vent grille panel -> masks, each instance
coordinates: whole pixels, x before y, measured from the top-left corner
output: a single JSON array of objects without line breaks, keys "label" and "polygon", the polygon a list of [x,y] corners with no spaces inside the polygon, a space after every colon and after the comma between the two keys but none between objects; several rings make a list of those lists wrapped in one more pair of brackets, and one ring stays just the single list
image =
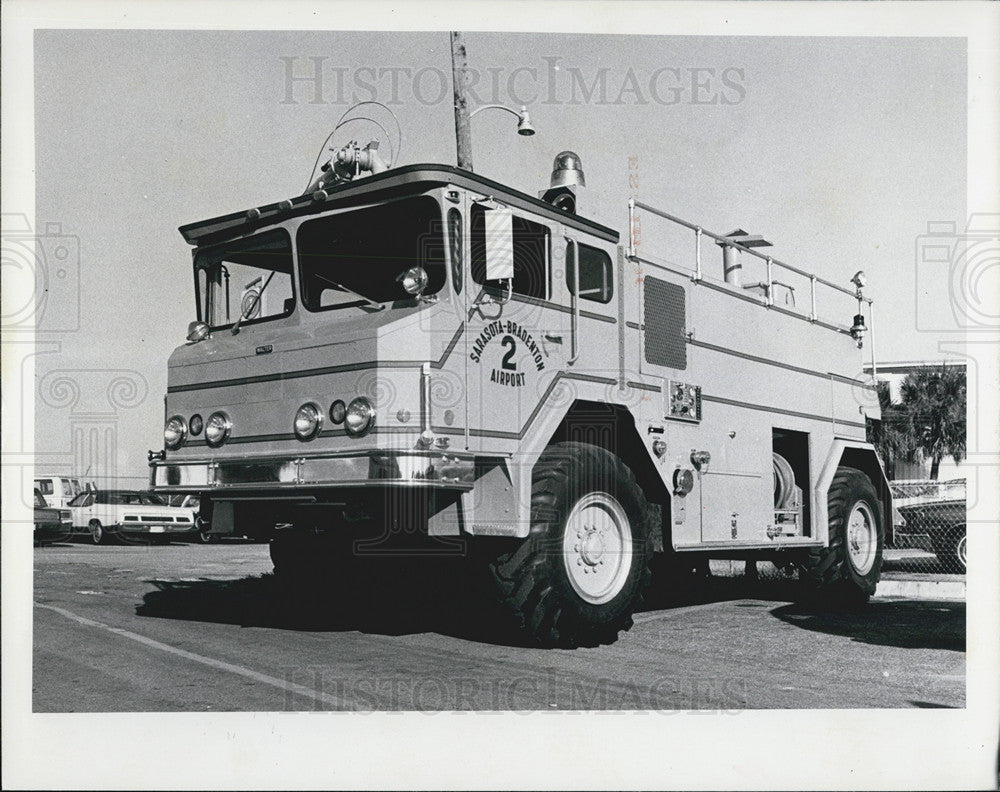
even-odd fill
[{"label": "vent grille panel", "polygon": [[684,287],[651,277],[646,277],[643,282],[644,292],[643,318],[644,326],[644,352],[646,362],[655,365],[680,370],[686,369],[686,299]]}]

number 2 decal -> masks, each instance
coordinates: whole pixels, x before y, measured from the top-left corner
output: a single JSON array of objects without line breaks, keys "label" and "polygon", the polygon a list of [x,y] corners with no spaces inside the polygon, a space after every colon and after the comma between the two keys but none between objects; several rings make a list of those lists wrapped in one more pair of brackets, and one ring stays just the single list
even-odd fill
[{"label": "number 2 decal", "polygon": [[501,368],[505,370],[509,370],[513,371],[517,369],[517,365],[512,359],[516,351],[516,342],[513,336],[509,335],[505,335],[501,340],[501,344],[505,347],[509,347],[501,362]]}]

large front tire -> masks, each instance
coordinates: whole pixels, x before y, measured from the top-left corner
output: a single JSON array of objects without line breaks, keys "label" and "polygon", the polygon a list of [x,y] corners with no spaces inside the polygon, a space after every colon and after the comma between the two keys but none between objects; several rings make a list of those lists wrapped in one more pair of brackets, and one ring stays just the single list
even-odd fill
[{"label": "large front tire", "polygon": [[804,562],[800,565],[799,574],[810,598],[836,604],[863,605],[875,591],[880,576],[885,538],[884,523],[880,501],[873,484],[865,474],[853,468],[839,467],[828,492],[829,541],[827,546],[810,551]]},{"label": "large front tire", "polygon": [[558,443],[546,449],[536,463],[533,474],[530,534],[513,549],[493,557],[489,564],[491,578],[504,610],[540,645],[570,647],[610,643],[632,626],[632,616],[650,579],[649,565],[652,553],[648,515],[650,510],[631,470],[610,453],[598,447],[580,443]]}]

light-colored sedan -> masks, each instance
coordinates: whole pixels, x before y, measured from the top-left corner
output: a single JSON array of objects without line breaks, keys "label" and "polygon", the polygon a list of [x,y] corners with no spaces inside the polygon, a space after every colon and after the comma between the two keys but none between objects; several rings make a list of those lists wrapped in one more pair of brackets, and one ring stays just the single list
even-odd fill
[{"label": "light-colored sedan", "polygon": [[168,541],[172,538],[183,539],[197,538],[197,529],[191,509],[171,506],[156,494],[129,490],[94,490],[81,493],[69,503],[74,530],[89,532],[94,544],[104,544],[118,538],[125,541],[152,540]]}]

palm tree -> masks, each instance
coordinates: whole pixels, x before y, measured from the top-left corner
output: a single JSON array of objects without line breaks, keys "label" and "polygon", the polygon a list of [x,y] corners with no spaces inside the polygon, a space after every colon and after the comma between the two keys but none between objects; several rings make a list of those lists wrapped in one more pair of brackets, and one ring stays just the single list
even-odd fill
[{"label": "palm tree", "polygon": [[945,456],[951,456],[958,465],[966,456],[966,375],[963,368],[942,364],[940,370],[923,369],[907,375],[900,388],[902,406],[908,413],[912,425],[916,447],[921,456],[931,460],[930,479],[937,480],[940,462]]},{"label": "palm tree", "polygon": [[913,461],[917,448],[916,440],[909,411],[900,404],[892,401],[888,381],[877,381],[876,386],[881,412],[881,421],[868,421],[868,439],[876,448],[885,465],[887,474],[890,479],[895,478],[895,468],[897,462]]}]

